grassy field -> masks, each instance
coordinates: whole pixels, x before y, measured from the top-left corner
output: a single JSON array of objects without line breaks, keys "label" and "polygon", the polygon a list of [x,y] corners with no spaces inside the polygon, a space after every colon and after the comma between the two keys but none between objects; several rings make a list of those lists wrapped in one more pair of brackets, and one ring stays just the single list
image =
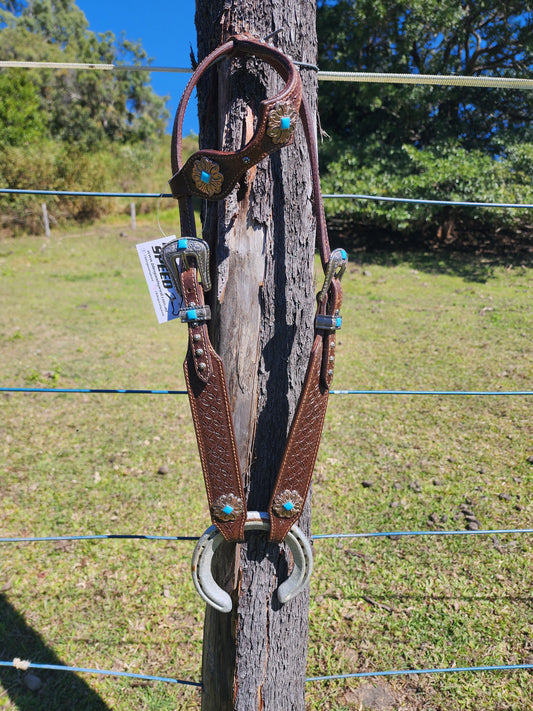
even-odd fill
[{"label": "grassy field", "polygon": [[[320,540],[314,544],[316,558],[311,590],[309,676],[379,670],[533,663],[532,538],[528,533],[493,536],[403,537]],[[531,527],[533,508],[532,396],[338,395],[331,398],[313,489],[313,533]],[[85,533],[142,533],[196,536],[208,525],[202,477],[186,398],[179,395],[1,394],[0,536],[40,536]],[[344,284],[346,292],[334,387],[363,390],[532,390],[533,269],[531,263],[500,263],[450,254],[354,254]],[[0,386],[181,389],[185,333],[176,323],[159,326],[155,320],[134,244],[159,236],[154,216],[140,219],[136,232],[115,221],[45,239],[28,237],[0,242]],[[21,659],[200,680],[203,605],[190,580],[189,563],[193,543],[107,540],[101,542],[0,544],[0,660]],[[526,711],[533,708],[531,671],[392,677],[307,684],[309,710],[377,709],[383,711]],[[0,709],[27,711],[167,711],[200,709],[199,691],[188,686],[39,671],[40,688],[33,692],[25,672],[0,668]],[[166,211],[161,219],[167,234],[177,230],[177,215]]]}]

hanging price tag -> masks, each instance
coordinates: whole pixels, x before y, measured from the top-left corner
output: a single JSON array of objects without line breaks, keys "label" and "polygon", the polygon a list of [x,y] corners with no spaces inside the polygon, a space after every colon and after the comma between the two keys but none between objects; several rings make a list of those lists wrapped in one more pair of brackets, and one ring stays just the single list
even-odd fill
[{"label": "hanging price tag", "polygon": [[138,244],[137,249],[156,315],[159,323],[163,323],[177,318],[183,301],[181,295],[176,291],[170,275],[161,257],[161,251],[164,246],[175,239],[175,234],[150,241]]}]

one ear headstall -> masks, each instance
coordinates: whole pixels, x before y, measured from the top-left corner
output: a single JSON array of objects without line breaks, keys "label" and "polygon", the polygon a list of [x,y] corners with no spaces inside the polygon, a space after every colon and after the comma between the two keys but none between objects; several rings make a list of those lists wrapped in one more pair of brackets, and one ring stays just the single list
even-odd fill
[{"label": "one ear headstall", "polygon": [[[267,156],[292,142],[302,98],[302,82],[298,71],[288,57],[273,47],[244,35],[236,35],[218,48],[198,65],[187,86],[177,111],[173,132],[171,161],[174,174],[169,183],[173,196],[178,199],[187,196],[193,195],[212,200],[221,200],[229,194],[246,171]],[[238,151],[226,152],[215,150],[201,150],[192,155],[182,167],[180,163],[182,127],[185,110],[193,89],[203,74],[217,62],[224,58],[254,56],[262,59],[276,70],[287,84],[276,96],[260,103],[254,135],[245,147]]]},{"label": "one ear headstall", "polygon": [[[246,529],[269,530],[269,540],[276,542],[287,540],[293,556],[293,572],[278,590],[278,600],[285,602],[295,596],[307,582],[312,568],[312,554],[307,540],[296,524],[302,512],[308,493],[322,432],[335,360],[335,334],[341,324],[340,309],[342,301],[341,279],[348,257],[343,249],[330,250],[321,194],[315,126],[303,95],[300,76],[291,60],[275,48],[245,35],[231,38],[200,63],[188,83],[179,105],[174,124],[171,154],[173,176],[169,183],[180,208],[181,236],[164,246],[162,254],[166,266],[183,298],[180,319],[188,324],[189,340],[184,371],[213,525],[199,540],[193,556],[193,579],[198,590],[207,602],[220,610],[230,611],[232,602],[214,581],[210,572],[211,559],[221,540],[242,541]],[[211,344],[207,325],[211,312],[204,299],[204,291],[209,291],[209,244],[196,236],[191,195],[219,201],[227,196],[247,170],[270,154],[293,142],[298,116],[301,120],[308,150],[313,191],[313,207],[316,219],[316,241],[324,272],[324,284],[317,297],[314,339],[303,387],[266,512],[248,512],[247,507],[224,368],[221,359]],[[273,67],[285,81],[285,87],[274,97],[260,103],[254,135],[243,149],[236,151],[200,150],[182,164],[182,127],[185,110],[194,87],[206,70],[224,57],[259,57]]]}]

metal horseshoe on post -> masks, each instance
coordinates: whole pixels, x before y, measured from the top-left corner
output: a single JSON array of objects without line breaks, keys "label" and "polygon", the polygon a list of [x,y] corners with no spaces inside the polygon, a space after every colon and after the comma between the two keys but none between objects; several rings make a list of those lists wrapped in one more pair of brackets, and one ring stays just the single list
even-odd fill
[{"label": "metal horseshoe on post", "polygon": [[[221,533],[215,526],[210,526],[198,540],[193,553],[191,567],[193,581],[197,591],[207,604],[220,611],[226,613],[231,612],[233,605],[230,595],[219,586],[214,579],[211,568],[214,556],[217,549],[224,539]],[[308,583],[312,572],[313,562],[311,547],[307,538],[298,526],[293,525],[285,539],[293,559],[293,567],[287,579],[279,585],[276,595],[280,603],[285,603],[297,596]],[[249,511],[245,525],[245,531],[263,531],[268,532],[270,528],[270,518],[268,514],[263,512]]]}]

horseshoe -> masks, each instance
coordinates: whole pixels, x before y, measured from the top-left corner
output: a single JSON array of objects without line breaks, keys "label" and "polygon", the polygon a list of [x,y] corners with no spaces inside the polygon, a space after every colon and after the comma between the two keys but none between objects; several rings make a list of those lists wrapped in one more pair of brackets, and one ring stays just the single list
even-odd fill
[{"label": "horseshoe", "polygon": [[[205,602],[217,610],[226,613],[231,612],[233,605],[230,595],[219,586],[214,579],[211,568],[214,554],[224,538],[220,532],[215,526],[210,526],[198,540],[193,553],[191,566],[193,582],[199,594]],[[297,596],[308,583],[312,572],[313,560],[311,547],[307,538],[298,526],[293,525],[289,531],[285,540],[293,556],[293,568],[288,577],[277,589],[277,598],[282,605]],[[244,527],[245,531],[256,530],[268,532],[270,528],[270,518],[268,513],[253,511],[249,511]]]}]

